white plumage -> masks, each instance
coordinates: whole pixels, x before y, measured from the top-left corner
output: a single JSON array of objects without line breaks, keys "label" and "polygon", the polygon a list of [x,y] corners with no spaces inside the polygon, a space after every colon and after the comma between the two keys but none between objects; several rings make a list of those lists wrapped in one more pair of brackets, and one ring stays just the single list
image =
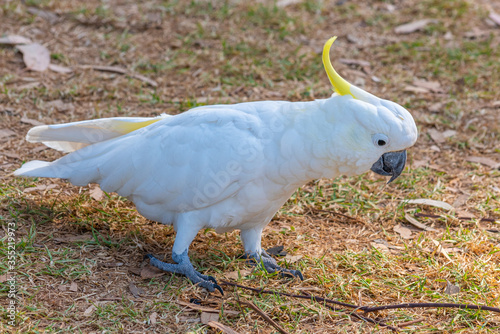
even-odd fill
[{"label": "white plumage", "polygon": [[188,246],[201,228],[210,227],[219,232],[240,229],[245,251],[249,256],[263,261],[269,271],[279,270],[301,276],[299,272],[282,269],[260,249],[261,232],[276,212],[298,187],[314,179],[361,174],[368,170],[388,152],[402,151],[413,145],[417,137],[416,126],[409,112],[395,103],[377,98],[351,85],[349,94],[342,95],[334,94],[331,98],[307,102],[267,101],[198,107],[175,116],[162,115],[156,118],[110,118],[64,124],[35,127],[28,132],[27,141],[42,142],[52,148],[71,153],[53,162],[31,161],[22,166],[15,174],[33,177],[54,177],[68,179],[72,184],[82,186],[92,183],[99,183],[104,191],[118,193],[134,202],[139,212],[147,218],[166,224],[173,224],[177,234],[172,253],[177,265],[168,266],[153,258],[152,263],[165,270],[181,273],[210,290],[220,289],[213,278],[199,274],[190,265],[187,255]]}]

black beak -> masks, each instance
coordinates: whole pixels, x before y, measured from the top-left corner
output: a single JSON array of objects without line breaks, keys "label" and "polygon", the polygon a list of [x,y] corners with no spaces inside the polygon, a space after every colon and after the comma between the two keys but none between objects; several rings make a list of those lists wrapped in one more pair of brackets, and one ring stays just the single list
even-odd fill
[{"label": "black beak", "polygon": [[402,172],[405,166],[407,155],[406,150],[402,150],[404,151],[390,152],[384,154],[372,165],[371,170],[376,173],[385,176],[392,176],[388,182],[389,183],[396,179]]}]

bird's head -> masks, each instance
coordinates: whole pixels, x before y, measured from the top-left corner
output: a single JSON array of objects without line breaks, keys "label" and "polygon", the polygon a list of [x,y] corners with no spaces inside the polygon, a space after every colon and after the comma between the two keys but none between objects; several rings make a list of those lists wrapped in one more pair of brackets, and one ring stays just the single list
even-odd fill
[{"label": "bird's head", "polygon": [[[399,176],[405,167],[406,159],[406,149],[414,144],[417,138],[417,129],[412,116],[405,108],[394,102],[379,98],[346,81],[336,72],[331,63],[329,54],[331,46],[337,37],[336,36],[329,39],[325,44],[323,51],[323,64],[334,90],[338,95],[342,95],[342,103],[346,126],[341,130],[347,141],[360,155],[358,159],[358,164],[368,164],[367,168],[381,175],[391,176],[389,183]],[[348,119],[354,122],[349,124]]]}]

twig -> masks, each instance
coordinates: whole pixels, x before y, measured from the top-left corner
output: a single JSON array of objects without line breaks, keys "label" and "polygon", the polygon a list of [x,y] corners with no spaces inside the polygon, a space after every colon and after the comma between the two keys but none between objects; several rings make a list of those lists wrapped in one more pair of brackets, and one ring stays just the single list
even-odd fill
[{"label": "twig", "polygon": [[404,304],[398,304],[381,306],[371,307],[360,307],[360,309],[366,313],[390,309],[416,308],[454,308],[463,309],[482,310],[500,313],[500,308],[491,307],[487,306],[475,305],[466,304],[446,303],[406,303]]},{"label": "twig", "polygon": [[207,325],[208,325],[213,328],[217,329],[227,334],[238,334],[238,332],[237,332],[231,328],[223,324],[216,321],[209,321]]},{"label": "twig", "polygon": [[120,67],[112,66],[90,65],[81,65],[80,68],[85,69],[91,69],[99,71],[109,72],[121,74],[134,78],[147,83],[148,84],[154,87],[157,87],[158,85],[155,81],[144,76],[143,75],[131,72],[126,69]]},{"label": "twig", "polygon": [[421,322],[425,320],[424,318],[420,318],[415,320],[414,320],[401,323],[400,323],[396,326],[401,327],[405,327],[416,323]]},{"label": "twig", "polygon": [[226,281],[221,281],[222,286],[223,285],[235,286],[244,289],[260,293],[261,294],[272,294],[294,298],[316,300],[314,301],[329,303],[342,306],[356,310],[362,311],[366,313],[389,309],[416,308],[453,308],[466,309],[490,311],[496,313],[500,313],[500,308],[487,306],[466,304],[446,303],[414,303],[396,304],[372,307],[355,305],[341,302],[317,296],[309,295],[297,295],[274,291],[254,288]]},{"label": "twig", "polygon": [[306,299],[311,299],[318,302],[324,302],[333,304],[349,308],[354,309],[360,308],[358,306],[337,301],[317,296],[309,295],[297,295],[280,292],[269,290],[260,289],[244,286],[239,284],[226,281],[222,280],[221,283],[223,285],[235,286],[244,289],[256,292],[260,294],[271,294],[285,296],[293,298]]},{"label": "twig", "polygon": [[365,222],[357,218],[334,211],[328,210],[319,209],[312,207],[310,208],[314,211],[328,213],[335,215],[336,215],[349,219],[363,223]]},{"label": "twig", "polygon": [[[440,215],[425,213],[418,213],[413,214],[417,217],[436,218],[442,218],[442,216]],[[494,222],[499,219],[491,218],[486,218],[482,217],[484,218],[480,218],[480,222]],[[470,217],[466,217],[460,216],[456,218],[460,220],[471,220],[476,218]]]},{"label": "twig", "polygon": [[284,334],[288,334],[288,332],[286,331],[277,323],[266,314],[254,304],[252,302],[238,301],[241,304],[246,305],[253,309],[256,312],[266,321],[275,328],[281,333]]}]

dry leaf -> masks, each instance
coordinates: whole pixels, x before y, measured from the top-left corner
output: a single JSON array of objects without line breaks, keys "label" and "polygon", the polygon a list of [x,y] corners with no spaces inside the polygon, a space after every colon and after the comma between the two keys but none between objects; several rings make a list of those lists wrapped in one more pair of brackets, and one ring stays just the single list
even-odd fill
[{"label": "dry leaf", "polygon": [[143,292],[141,288],[140,290],[133,282],[130,282],[129,285],[129,289],[132,294],[135,298],[139,298],[141,294],[144,294],[144,290]]},{"label": "dry leaf", "polygon": [[49,64],[48,68],[52,71],[59,73],[72,73],[73,71],[71,68],[58,65],[53,64]]},{"label": "dry leaf", "polygon": [[96,308],[94,305],[89,306],[84,312],[83,315],[84,317],[88,317],[91,316]]},{"label": "dry leaf", "polygon": [[218,321],[219,319],[219,313],[203,312],[202,311],[200,318],[201,318],[201,322],[206,325],[211,321]]},{"label": "dry leaf", "polygon": [[399,34],[408,34],[422,29],[430,23],[435,23],[439,22],[437,20],[429,19],[423,19],[421,20],[415,21],[401,25],[395,28],[395,32]]},{"label": "dry leaf", "polygon": [[0,129],[0,138],[9,137],[17,134],[13,131],[9,129],[3,128],[4,129]]},{"label": "dry leaf", "polygon": [[73,292],[77,292],[78,291],[78,287],[76,282],[72,282],[69,288],[69,290]]},{"label": "dry leaf", "polygon": [[454,210],[454,207],[447,203],[442,201],[427,199],[414,199],[405,201],[409,204],[420,204],[432,206],[440,208],[447,210]]},{"label": "dry leaf", "polygon": [[490,158],[484,157],[471,156],[466,158],[467,161],[472,162],[479,163],[487,166],[493,168],[491,169],[496,169],[500,168],[500,162],[498,162]]},{"label": "dry leaf", "polygon": [[50,22],[50,23],[54,23],[59,19],[58,15],[52,12],[44,10],[39,9],[35,7],[28,7],[27,10],[30,13],[34,15],[36,15]]},{"label": "dry leaf", "polygon": [[500,15],[492,11],[491,13],[490,11],[488,18],[490,19],[496,24],[500,26]]},{"label": "dry leaf", "polygon": [[294,255],[287,254],[284,258],[287,262],[288,263],[294,263],[298,261],[304,257],[302,255],[298,255],[292,256]]},{"label": "dry leaf", "polygon": [[9,279],[8,275],[0,275],[0,283],[4,283],[5,282]]},{"label": "dry leaf", "polygon": [[389,253],[390,251],[388,247],[384,244],[372,242],[369,244],[374,248],[380,251],[380,252],[384,252]]},{"label": "dry leaf", "polygon": [[470,196],[470,194],[463,193],[465,194],[462,194],[455,199],[452,205],[456,208],[465,205]]},{"label": "dry leaf", "polygon": [[31,43],[33,44],[19,45],[17,47],[23,54],[23,59],[25,64],[28,69],[41,72],[45,71],[48,67],[50,63],[50,53],[48,49],[44,46],[38,43]]},{"label": "dry leaf", "polygon": [[34,126],[45,125],[45,124],[36,120],[28,118],[25,116],[23,116],[20,121],[21,121],[21,123],[33,125]]},{"label": "dry leaf", "polygon": [[99,186],[96,186],[92,188],[89,193],[92,198],[97,201],[101,201],[104,197],[104,193],[100,188]]},{"label": "dry leaf", "polygon": [[44,108],[54,108],[58,111],[62,112],[63,111],[73,110],[74,108],[73,104],[71,103],[66,103],[59,99],[58,100],[54,100],[49,102],[47,102],[44,104]]},{"label": "dry leaf", "polygon": [[437,93],[442,92],[441,85],[439,82],[435,81],[428,81],[419,79],[415,79],[412,84],[416,87],[423,88],[430,91]]},{"label": "dry leaf", "polygon": [[215,329],[217,329],[226,334],[237,334],[239,333],[229,327],[220,323],[216,321],[209,321],[207,325]]},{"label": "dry leaf", "polygon": [[245,277],[249,275],[252,271],[250,270],[243,269],[238,271],[233,271],[225,274],[226,278],[237,280],[241,277]]},{"label": "dry leaf", "polygon": [[166,272],[161,270],[161,269],[154,267],[150,265],[146,265],[141,269],[140,274],[141,278],[144,279],[149,279],[158,277],[162,276],[166,274]]},{"label": "dry leaf", "polygon": [[150,314],[149,318],[151,325],[155,325],[157,321],[157,314],[158,316],[157,312],[154,312]]},{"label": "dry leaf", "polygon": [[437,249],[433,252],[437,252],[436,251],[441,254],[447,259],[451,262],[453,262],[451,258],[449,256],[447,252],[438,241],[434,240],[431,241],[436,245]]},{"label": "dry leaf", "polygon": [[305,0],[279,0],[276,2],[276,6],[282,8],[292,5],[298,4],[303,2]]},{"label": "dry leaf", "polygon": [[344,64],[349,65],[356,65],[364,67],[369,67],[371,66],[370,62],[362,60],[340,58],[339,61]]},{"label": "dry leaf", "polygon": [[445,289],[444,293],[450,295],[457,294],[461,291],[460,290],[459,286],[454,285],[447,281],[447,285]]},{"label": "dry leaf", "polygon": [[411,239],[412,237],[411,230],[398,224],[398,225],[393,228],[395,232],[396,232],[404,239]]},{"label": "dry leaf", "polygon": [[406,86],[403,89],[404,92],[415,93],[427,93],[431,92],[429,90],[425,88],[417,87],[410,85]]},{"label": "dry leaf", "polygon": [[454,130],[446,130],[442,132],[439,131],[435,129],[430,129],[427,131],[430,136],[432,139],[432,140],[438,144],[444,143],[447,140],[445,139],[453,136],[456,135],[457,132]]},{"label": "dry leaf", "polygon": [[0,37],[0,44],[8,44],[12,45],[25,44],[31,44],[32,42],[30,39],[19,35],[6,35],[8,36]]},{"label": "dry leaf", "polygon": [[428,231],[435,231],[437,230],[433,228],[425,225],[419,222],[419,221],[412,217],[407,213],[405,213],[405,216],[406,220],[414,226],[423,230]]}]

